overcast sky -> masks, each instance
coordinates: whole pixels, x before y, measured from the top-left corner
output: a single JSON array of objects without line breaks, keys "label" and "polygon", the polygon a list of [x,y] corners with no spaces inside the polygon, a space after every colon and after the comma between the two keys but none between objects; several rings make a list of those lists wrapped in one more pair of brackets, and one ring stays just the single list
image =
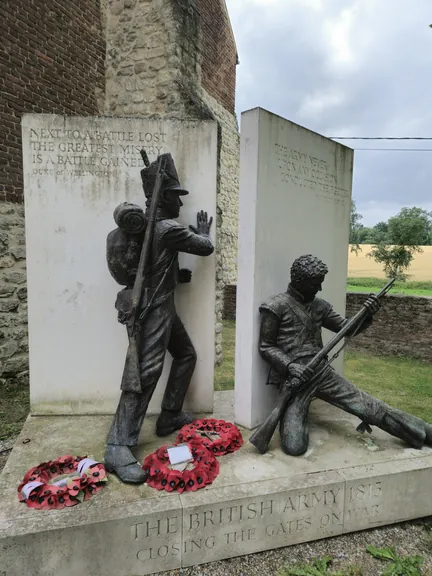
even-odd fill
[{"label": "overcast sky", "polygon": [[[237,69],[237,112],[259,106],[327,136],[415,136],[432,137],[432,28],[432,0],[279,0],[227,0],[238,48],[240,63]],[[370,226],[395,214],[401,207],[416,205],[432,211],[432,152],[414,152],[356,151],[355,156],[353,195],[364,224]],[[349,141],[343,143],[354,148],[432,148],[432,142]]]}]

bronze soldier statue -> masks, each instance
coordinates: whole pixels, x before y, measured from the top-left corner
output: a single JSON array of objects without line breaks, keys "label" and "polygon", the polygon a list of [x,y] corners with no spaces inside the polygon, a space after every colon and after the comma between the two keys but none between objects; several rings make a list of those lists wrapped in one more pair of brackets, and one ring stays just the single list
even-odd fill
[{"label": "bronze soldier statue", "polygon": [[[327,301],[316,297],[328,272],[327,266],[319,259],[309,254],[296,259],[291,268],[291,280],[287,291],[272,298],[260,307],[261,323],[259,346],[260,355],[271,366],[267,383],[278,387],[281,392],[294,380],[303,384],[294,393],[280,420],[280,432],[282,449],[289,455],[298,456],[306,452],[309,440],[308,427],[308,414],[311,401],[318,398],[358,417],[362,422],[358,429],[371,431],[369,425],[374,425],[406,442],[418,450],[426,444],[432,446],[432,425],[416,417],[395,409],[364,392],[340,375],[325,360],[313,371],[307,365],[323,347],[321,329],[325,328],[337,334],[349,321],[338,314]],[[356,334],[371,326],[373,316],[380,308],[379,299],[372,294],[364,303],[368,313]],[[260,451],[264,452],[267,445],[262,436],[263,432],[258,429],[252,441],[257,447],[264,446]]]},{"label": "bronze soldier statue", "polygon": [[131,451],[138,443],[138,439],[147,409],[163,369],[166,350],[172,355],[173,361],[162,403],[162,409],[156,423],[157,436],[166,436],[195,420],[181,409],[196,365],[196,352],[188,334],[176,311],[173,293],[178,282],[190,282],[192,273],[186,269],[179,269],[178,254],[182,252],[202,256],[210,256],[214,250],[210,234],[212,219],[208,220],[207,213],[201,212],[197,214],[197,226],[187,228],[175,220],[179,215],[182,204],[180,197],[189,193],[180,186],[173,158],[170,154],[163,154],[141,171],[142,182],[147,202],[146,214],[137,204],[125,203],[115,209],[114,218],[118,227],[109,234],[107,241],[107,258],[109,270],[117,282],[125,288],[118,293],[116,304],[119,322],[127,324],[131,313],[133,288],[135,284],[144,238],[144,231],[149,224],[148,215],[160,166],[164,165],[158,190],[158,199],[154,214],[154,225],[149,251],[149,256],[143,277],[143,295],[138,317],[138,331],[135,337],[139,378],[135,379],[126,364],[121,385],[122,391],[117,410],[108,436],[105,463],[108,471],[114,471],[123,482],[142,483],[146,481],[146,475]]}]

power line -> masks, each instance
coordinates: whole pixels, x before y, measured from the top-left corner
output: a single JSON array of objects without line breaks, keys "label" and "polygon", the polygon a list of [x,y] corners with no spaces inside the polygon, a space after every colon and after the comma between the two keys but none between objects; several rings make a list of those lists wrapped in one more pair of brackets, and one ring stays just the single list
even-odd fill
[{"label": "power line", "polygon": [[428,140],[432,140],[432,137],[329,137],[330,139],[347,140]]},{"label": "power line", "polygon": [[408,149],[404,148],[353,148],[353,150],[358,151],[389,151],[416,152],[432,152],[432,148],[428,149],[412,148]]}]

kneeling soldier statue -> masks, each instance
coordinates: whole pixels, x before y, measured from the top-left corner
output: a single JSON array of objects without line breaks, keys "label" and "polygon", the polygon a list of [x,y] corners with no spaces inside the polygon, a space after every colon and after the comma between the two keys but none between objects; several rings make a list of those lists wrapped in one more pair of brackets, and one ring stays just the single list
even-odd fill
[{"label": "kneeling soldier statue", "polygon": [[[372,295],[367,299],[363,308],[354,319],[348,320],[338,315],[327,301],[316,297],[328,272],[327,266],[312,254],[295,259],[291,269],[291,280],[287,291],[274,297],[260,307],[261,323],[259,350],[262,357],[270,366],[268,384],[279,386],[280,402],[267,420],[251,437],[250,441],[263,453],[267,450],[268,444],[275,427],[279,423],[282,449],[289,455],[298,456],[306,452],[309,440],[308,427],[308,414],[311,401],[318,398],[356,416],[362,421],[357,430],[371,432],[370,425],[374,425],[401,439],[414,448],[420,449],[426,444],[432,447],[432,426],[426,422],[392,407],[362,391],[330,367],[326,352],[336,345],[331,341],[324,348],[320,329],[325,328],[337,334],[332,341],[340,341],[344,335],[349,336],[362,331],[371,325],[373,316],[380,308],[379,297]],[[390,288],[392,281],[380,294]]]},{"label": "kneeling soldier statue", "polygon": [[178,256],[179,252],[203,256],[211,255],[215,251],[209,235],[212,222],[203,211],[198,214],[196,227],[187,228],[175,221],[183,204],[179,197],[189,193],[181,187],[173,159],[170,154],[163,154],[150,165],[146,153],[142,152],[146,167],[140,172],[148,207],[145,213],[136,204],[124,203],[115,209],[114,218],[118,227],[109,234],[107,241],[107,258],[109,270],[116,281],[125,287],[118,295],[116,303],[119,321],[128,327],[129,346],[121,386],[122,392],[116,413],[108,436],[105,463],[108,471],[114,471],[123,482],[142,483],[146,481],[146,474],[139,465],[131,450],[136,446],[147,409],[163,369],[166,350],[172,355],[173,361],[162,403],[162,409],[156,424],[157,436],[166,436],[195,420],[181,409],[196,365],[196,352],[188,334],[176,311],[174,299],[174,290],[178,282],[190,282],[192,273],[186,269],[179,269]]}]

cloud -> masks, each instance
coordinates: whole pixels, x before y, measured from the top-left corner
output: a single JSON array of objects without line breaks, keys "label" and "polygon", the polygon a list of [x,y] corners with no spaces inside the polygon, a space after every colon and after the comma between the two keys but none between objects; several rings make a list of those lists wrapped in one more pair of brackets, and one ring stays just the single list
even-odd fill
[{"label": "cloud", "polygon": [[[432,90],[432,32],[430,28],[430,0],[418,0],[414,3],[397,0],[227,0],[238,47],[240,62],[238,69],[237,112],[260,106],[327,136],[432,136],[432,109],[429,96]],[[418,205],[425,207],[432,201],[429,184],[432,179],[432,152],[359,151],[355,152],[354,195],[359,211],[364,213],[364,223],[369,225],[395,213],[403,206]],[[347,145],[356,148],[432,148],[432,142],[344,141]]]}]

